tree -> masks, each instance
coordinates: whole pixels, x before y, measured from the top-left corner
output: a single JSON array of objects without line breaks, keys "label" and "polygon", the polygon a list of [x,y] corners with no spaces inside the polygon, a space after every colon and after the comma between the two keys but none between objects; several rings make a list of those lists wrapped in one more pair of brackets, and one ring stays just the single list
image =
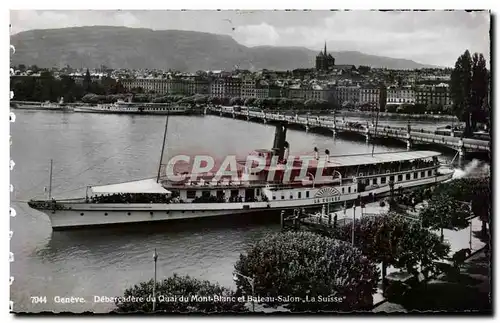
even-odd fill
[{"label": "tree", "polygon": [[127,92],[125,88],[121,82],[122,81],[118,80],[115,85],[113,92],[117,94],[122,94]]},{"label": "tree", "polygon": [[190,96],[189,97],[185,97],[183,98],[179,101],[178,102],[182,104],[193,104],[194,102],[194,97]]},{"label": "tree", "polygon": [[486,225],[489,221],[492,208],[492,204],[491,185],[489,176],[482,178],[464,178],[456,179],[450,182],[438,185],[435,189],[435,194],[439,194],[460,202],[472,202],[471,206],[473,214],[480,217],[482,224],[482,233],[486,234]]},{"label": "tree", "polygon": [[272,98],[268,98],[269,106],[274,110],[279,110],[278,101],[279,103],[279,98],[271,97]]},{"label": "tree", "polygon": [[130,92],[135,94],[144,93],[144,89],[141,87],[133,87],[135,88],[131,88]]},{"label": "tree", "polygon": [[465,134],[469,135],[475,126],[477,121],[484,119],[484,113],[483,108],[489,89],[489,81],[488,72],[486,68],[486,62],[482,54],[475,53],[472,57],[467,49],[457,60],[451,75],[450,84],[450,93],[453,103],[455,114],[460,120],[466,122]]},{"label": "tree", "polygon": [[294,109],[299,110],[299,111],[304,109],[304,100],[300,99],[292,99],[291,101],[291,105],[292,105]]},{"label": "tree", "polygon": [[253,105],[254,107],[263,108],[263,100],[259,98],[255,98],[254,102],[253,100]]},{"label": "tree", "polygon": [[245,99],[244,104],[244,105],[248,107],[253,105],[254,104],[255,98],[250,97],[250,98]]},{"label": "tree", "polygon": [[[382,263],[382,277],[383,289],[385,291],[387,267],[392,266],[405,269],[416,276],[415,270],[419,264],[423,267],[428,267],[432,265],[432,260],[441,259],[447,255],[447,245],[443,244],[436,235],[421,227],[418,223],[408,220],[394,213],[390,213],[372,217],[364,217],[355,221],[354,226],[354,235],[355,247],[360,248],[363,254],[367,256],[373,263]],[[352,241],[352,223],[338,226],[331,233],[331,237],[347,242]],[[423,243],[427,248],[420,247]]]},{"label": "tree", "polygon": [[[175,274],[173,276],[156,283],[156,306],[155,310],[161,312],[241,312],[246,311],[245,303],[237,301],[235,297],[234,292],[217,284],[213,284],[206,280],[202,281],[188,276],[179,276]],[[151,312],[153,301],[153,287],[154,283],[152,279],[151,281],[141,283],[125,290],[123,296],[116,301],[117,312]],[[214,300],[214,296],[221,297]]]},{"label": "tree", "polygon": [[489,89],[489,81],[488,72],[486,68],[486,62],[482,54],[475,53],[472,57],[472,66],[471,89],[471,101],[470,99],[471,107],[471,128],[476,129],[477,122],[485,122],[487,112],[484,111],[485,104],[486,102],[487,92]]},{"label": "tree", "polygon": [[434,230],[441,229],[441,240],[444,239],[443,229],[456,230],[466,228],[468,225],[468,219],[471,215],[470,206],[463,202],[458,201],[443,194],[436,194],[427,203],[423,210],[421,210],[420,215],[422,223],[422,226]]},{"label": "tree", "polygon": [[317,101],[317,108],[321,111],[328,110],[329,106],[329,105],[328,101],[321,99]]},{"label": "tree", "polygon": [[[284,306],[292,311],[318,310],[329,311],[338,311],[367,310],[373,306],[373,295],[378,282],[378,274],[375,266],[357,249],[342,241],[336,240],[309,232],[288,232],[268,235],[259,241],[245,253],[240,255],[240,259],[235,265],[235,269],[244,275],[255,278],[255,296],[268,297],[262,302],[270,307]],[[237,292],[246,295],[252,295],[251,285],[245,280],[241,277],[237,281]],[[280,300],[279,297],[297,297],[298,300]],[[307,299],[314,302],[301,302]],[[322,301],[328,299],[333,301]]]},{"label": "tree", "polygon": [[280,110],[283,110],[289,107],[291,104],[290,100],[286,98],[283,98],[279,99],[278,103],[277,103]]},{"label": "tree", "polygon": [[206,104],[208,99],[209,98],[205,95],[197,94],[194,97],[194,102],[197,104]]},{"label": "tree", "polygon": [[316,100],[311,99],[304,101],[304,108],[309,111],[314,110],[315,110],[317,104]]},{"label": "tree", "polygon": [[221,99],[221,105],[226,106],[228,106],[230,102],[230,99],[232,98],[228,97],[224,97],[222,98]]},{"label": "tree", "polygon": [[84,78],[83,82],[83,86],[85,93],[87,93],[91,92],[90,90],[92,81],[91,78],[89,70],[87,68]]},{"label": "tree", "polygon": [[450,250],[450,246],[442,241],[442,239],[422,226],[417,221],[409,220],[405,220],[409,225],[405,229],[397,246],[397,261],[395,267],[400,268],[405,268],[407,272],[412,273],[417,279],[419,271],[419,267],[424,277],[428,278],[431,272],[436,273],[438,269],[435,263],[436,260],[440,260],[448,256]]},{"label": "tree", "polygon": [[360,65],[358,68],[359,73],[362,74],[368,74],[370,72],[371,68],[370,66],[366,66]]},{"label": "tree", "polygon": [[231,106],[235,106],[235,105],[237,106],[242,105],[242,99],[238,97],[234,97],[230,99],[229,104]]},{"label": "tree", "polygon": [[105,94],[117,94],[116,89],[117,91],[117,83],[115,79],[105,76],[101,81],[101,85]]},{"label": "tree", "polygon": [[385,112],[386,108],[387,100],[387,87],[383,84],[380,85],[379,98],[379,111],[381,112]]},{"label": "tree", "polygon": [[33,65],[29,67],[29,71],[30,70],[34,73],[38,73],[40,70],[37,65]]}]

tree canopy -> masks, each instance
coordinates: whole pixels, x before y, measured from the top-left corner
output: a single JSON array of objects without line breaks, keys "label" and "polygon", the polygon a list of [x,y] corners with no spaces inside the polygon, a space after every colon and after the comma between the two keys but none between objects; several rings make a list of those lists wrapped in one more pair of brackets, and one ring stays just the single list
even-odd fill
[{"label": "tree canopy", "polygon": [[[238,301],[235,297],[234,292],[217,284],[213,284],[206,280],[200,280],[187,276],[179,276],[175,274],[172,276],[156,283],[156,311],[169,312],[239,312],[246,311],[245,303]],[[123,295],[115,300],[116,312],[152,312],[153,308],[153,288],[154,282],[151,280],[126,289]]]},{"label": "tree canopy", "polygon": [[430,200],[426,201],[426,206],[419,212],[423,227],[429,228],[434,230],[441,229],[441,235],[443,235],[443,229],[456,230],[462,229],[468,226],[468,220],[472,214],[469,204],[460,201],[452,198],[444,194],[434,194]]},{"label": "tree canopy", "polygon": [[[255,278],[255,295],[266,299],[261,303],[274,307],[281,305],[293,311],[319,310],[328,311],[347,311],[369,309],[373,304],[373,295],[378,282],[378,273],[374,264],[357,249],[347,243],[309,232],[287,232],[267,235],[243,254],[235,265],[235,269],[244,275]],[[252,295],[251,285],[244,279],[240,277],[237,282],[238,292],[247,295]],[[280,300],[279,297],[297,297],[298,300]]]},{"label": "tree canopy", "polygon": [[482,54],[475,53],[471,56],[470,52],[467,49],[457,60],[451,75],[450,84],[450,94],[452,99],[455,114],[461,121],[465,121],[466,125],[465,134],[470,134],[475,127],[477,122],[486,122],[489,117],[489,106],[487,99],[489,88],[489,73],[486,67],[486,62]]},{"label": "tree canopy", "polygon": [[[449,250],[449,246],[442,243],[436,235],[421,227],[419,223],[415,221],[407,219],[394,213],[384,214],[384,215],[364,217],[356,220],[354,224],[355,242],[355,246],[361,249],[362,253],[375,263],[382,263],[383,269],[383,280],[385,277],[385,268],[392,265],[393,267],[404,269],[411,273],[416,274],[416,268],[420,265],[428,270],[432,270],[432,264],[431,260],[441,259],[447,255]],[[331,237],[344,241],[351,241],[352,237],[352,223],[339,226],[331,232]]]}]

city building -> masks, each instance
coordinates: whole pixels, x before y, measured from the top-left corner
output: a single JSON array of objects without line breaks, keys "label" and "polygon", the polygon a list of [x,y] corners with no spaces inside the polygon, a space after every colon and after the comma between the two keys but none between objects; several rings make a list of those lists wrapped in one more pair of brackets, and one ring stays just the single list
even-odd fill
[{"label": "city building", "polygon": [[451,106],[452,102],[451,98],[448,84],[442,83],[434,86],[426,85],[418,86],[416,89],[416,103],[426,105],[426,106],[430,105]]},{"label": "city building", "polygon": [[360,87],[358,86],[337,86],[335,89],[335,102],[339,105],[343,105],[350,104],[355,105],[359,103],[360,91]]},{"label": "city building", "polygon": [[247,77],[242,78],[241,83],[241,92],[240,96],[243,98],[255,98],[256,81],[253,77],[249,76]]},{"label": "city building", "polygon": [[194,76],[189,76],[179,77],[175,76],[170,78],[162,77],[132,78],[120,80],[123,86],[129,91],[133,89],[142,88],[143,92],[167,95],[183,95],[206,94],[210,94],[210,88],[209,81],[205,78]]},{"label": "city building", "polygon": [[209,95],[210,93],[210,83],[208,79],[207,78],[199,77],[195,77],[193,82],[194,84],[194,89],[193,94],[198,94]]},{"label": "city building", "polygon": [[325,41],[324,52],[320,52],[316,57],[316,70],[319,71],[326,72],[332,70],[335,65],[335,59],[331,54],[327,54],[326,42]]},{"label": "city building", "polygon": [[271,84],[269,87],[269,97],[272,98],[276,98],[287,97],[287,96],[284,92],[284,91],[283,87],[278,86],[275,84]]},{"label": "city building", "polygon": [[269,84],[268,82],[264,80],[261,80],[257,82],[255,88],[255,97],[257,98],[261,98],[261,99],[270,97],[269,92]]},{"label": "city building", "polygon": [[241,93],[241,85],[242,83],[241,78],[231,77],[217,77],[212,80],[210,87],[210,95],[214,97],[240,97]]},{"label": "city building", "polygon": [[372,86],[364,86],[366,87],[361,87],[359,90],[359,99],[358,101],[360,105],[371,104],[379,104],[380,89],[378,87]]},{"label": "city building", "polygon": [[131,78],[129,79],[124,79],[120,80],[121,84],[128,90],[136,89],[141,88],[145,92],[152,92],[160,94],[164,94],[169,93],[168,88],[169,90],[168,82],[169,80],[165,78]]},{"label": "city building", "polygon": [[387,90],[387,104],[416,104],[415,90],[408,86],[404,86],[402,87],[389,87]]},{"label": "city building", "polygon": [[304,85],[296,84],[298,85],[293,85],[288,88],[287,94],[289,99],[315,100],[324,100],[330,102],[334,101],[334,89],[319,85],[315,84],[309,85]]}]

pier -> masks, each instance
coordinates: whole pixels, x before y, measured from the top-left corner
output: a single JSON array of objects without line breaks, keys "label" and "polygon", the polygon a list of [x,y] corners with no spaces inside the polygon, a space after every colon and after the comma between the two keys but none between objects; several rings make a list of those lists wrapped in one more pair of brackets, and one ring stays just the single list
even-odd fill
[{"label": "pier", "polygon": [[389,212],[389,206],[386,202],[384,206],[380,206],[380,201],[368,203],[361,203],[356,206],[351,202],[350,205],[340,209],[330,210],[329,204],[324,204],[322,209],[316,212],[312,212],[304,209],[296,209],[281,212],[281,230],[286,231],[291,230],[295,231],[300,230],[306,230],[318,233],[328,234],[331,229],[351,223],[357,219],[376,216]]},{"label": "pier", "polygon": [[388,139],[398,140],[404,142],[409,150],[415,145],[435,145],[440,146],[457,151],[459,156],[463,156],[467,153],[482,153],[491,154],[491,146],[490,141],[435,134],[434,132],[421,129],[412,129],[410,124],[407,128],[382,126],[376,127],[368,122],[364,125],[359,124],[355,125],[348,123],[340,122],[333,118],[314,116],[301,116],[297,115],[293,116],[276,113],[257,111],[244,110],[238,111],[229,108],[207,107],[204,114],[211,114],[223,117],[229,117],[241,119],[249,121],[266,123],[285,122],[290,125],[295,125],[307,132],[314,129],[331,132],[334,137],[340,133],[346,133],[359,135],[364,137],[366,141],[377,139],[381,140]]}]

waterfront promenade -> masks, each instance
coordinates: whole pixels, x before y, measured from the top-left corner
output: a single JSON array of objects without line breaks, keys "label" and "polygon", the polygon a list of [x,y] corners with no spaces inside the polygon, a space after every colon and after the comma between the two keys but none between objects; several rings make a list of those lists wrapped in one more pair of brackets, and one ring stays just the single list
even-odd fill
[{"label": "waterfront promenade", "polygon": [[413,129],[409,124],[407,128],[397,128],[385,126],[376,126],[367,122],[366,124],[341,122],[334,118],[314,116],[293,116],[276,113],[246,110],[236,111],[230,108],[208,107],[205,110],[205,115],[209,113],[223,117],[230,117],[265,123],[278,122],[284,122],[290,125],[294,125],[299,126],[306,131],[317,129],[331,131],[333,137],[339,133],[349,133],[364,136],[367,141],[374,139],[393,139],[405,142],[409,151],[414,144],[429,144],[442,146],[457,151],[461,157],[467,153],[491,153],[491,146],[489,141],[467,138],[463,138],[436,134],[431,131],[420,129]]},{"label": "waterfront promenade", "polygon": [[[336,215],[337,225],[349,225],[353,220],[368,217],[378,216],[389,213],[389,207],[387,202],[384,206],[380,206],[379,202],[366,203],[364,207],[348,208],[343,210],[329,211],[327,207],[321,212],[311,213],[299,220],[299,225],[301,229],[311,230],[316,232],[327,231],[329,227],[333,226],[333,221]],[[474,217],[469,220],[469,227],[456,231],[447,229],[443,229],[444,241],[450,245],[450,249],[449,256],[460,250],[467,248],[471,250],[473,256],[485,248],[486,244],[484,238],[480,235],[482,222],[479,217]],[[402,305],[388,302],[383,295],[382,287],[380,284],[373,296],[374,302],[374,312],[384,312],[415,310],[422,310],[422,308],[410,308],[409,304]],[[408,275],[399,269],[389,266],[387,269],[388,278]],[[440,274],[437,278],[432,278],[424,284],[435,286],[436,282],[443,281],[445,274]],[[286,222],[293,221],[290,218],[281,225],[285,231],[287,227]],[[442,259],[442,263],[451,263],[450,259]],[[382,270],[382,264],[377,264],[380,273]],[[415,219],[413,214],[409,214],[409,219]],[[439,230],[430,230],[439,235]],[[412,293],[416,294],[422,291],[419,290]],[[448,308],[443,308],[440,310],[451,310]]]}]

